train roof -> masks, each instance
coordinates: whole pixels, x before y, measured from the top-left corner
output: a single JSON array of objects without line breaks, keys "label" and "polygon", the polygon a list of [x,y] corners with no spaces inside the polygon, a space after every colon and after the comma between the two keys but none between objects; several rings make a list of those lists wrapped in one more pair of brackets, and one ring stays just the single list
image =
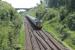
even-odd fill
[{"label": "train roof", "polygon": [[30,17],[28,18],[35,20],[36,19],[38,19],[32,16],[27,15],[27,17]]}]

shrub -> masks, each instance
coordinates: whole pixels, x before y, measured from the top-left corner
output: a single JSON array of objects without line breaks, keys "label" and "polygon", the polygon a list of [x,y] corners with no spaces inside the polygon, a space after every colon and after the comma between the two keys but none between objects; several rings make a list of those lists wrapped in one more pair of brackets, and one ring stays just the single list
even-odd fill
[{"label": "shrub", "polygon": [[19,31],[21,30],[19,30],[21,26],[22,21],[21,20],[20,16],[12,6],[6,2],[2,1],[0,1],[0,50],[16,50],[15,46],[17,45],[18,41],[17,42]]}]

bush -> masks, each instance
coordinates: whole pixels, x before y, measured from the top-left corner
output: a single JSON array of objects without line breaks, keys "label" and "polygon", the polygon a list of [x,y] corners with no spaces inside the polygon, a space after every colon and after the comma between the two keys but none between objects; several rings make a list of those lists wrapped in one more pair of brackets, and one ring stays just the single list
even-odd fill
[{"label": "bush", "polygon": [[65,25],[66,23],[67,27],[69,27],[70,30],[75,30],[75,13],[71,13],[66,17],[65,21]]},{"label": "bush", "polygon": [[22,22],[20,16],[12,6],[6,2],[2,1],[0,1],[0,50],[16,50],[15,46],[18,44],[18,40],[17,42],[19,32],[20,30],[21,24]]},{"label": "bush", "polygon": [[60,7],[59,11],[60,15],[60,21],[63,21],[68,14],[68,10],[64,7]]}]

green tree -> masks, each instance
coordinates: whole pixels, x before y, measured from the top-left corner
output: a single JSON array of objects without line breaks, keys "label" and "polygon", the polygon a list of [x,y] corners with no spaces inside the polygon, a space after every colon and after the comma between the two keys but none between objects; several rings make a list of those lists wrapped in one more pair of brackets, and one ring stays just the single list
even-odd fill
[{"label": "green tree", "polygon": [[21,20],[20,16],[17,12],[11,5],[6,2],[2,1],[0,1],[0,50],[16,50],[16,48],[15,48],[18,43],[17,38],[18,40],[18,35],[20,30],[21,24]]}]

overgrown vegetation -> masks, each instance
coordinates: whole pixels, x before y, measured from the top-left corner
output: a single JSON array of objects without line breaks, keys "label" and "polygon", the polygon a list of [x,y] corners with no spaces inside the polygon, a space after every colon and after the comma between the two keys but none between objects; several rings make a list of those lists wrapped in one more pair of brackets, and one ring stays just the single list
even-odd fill
[{"label": "overgrown vegetation", "polygon": [[[18,42],[22,39],[20,39],[20,35],[23,33],[20,31],[21,30],[22,22],[23,24],[21,16],[17,13],[17,12],[11,5],[6,2],[2,1],[0,1],[0,50],[18,50],[20,47],[19,43],[21,42]],[[25,34],[23,34],[23,35],[24,35]],[[22,43],[23,43],[23,42],[22,41]]]}]

